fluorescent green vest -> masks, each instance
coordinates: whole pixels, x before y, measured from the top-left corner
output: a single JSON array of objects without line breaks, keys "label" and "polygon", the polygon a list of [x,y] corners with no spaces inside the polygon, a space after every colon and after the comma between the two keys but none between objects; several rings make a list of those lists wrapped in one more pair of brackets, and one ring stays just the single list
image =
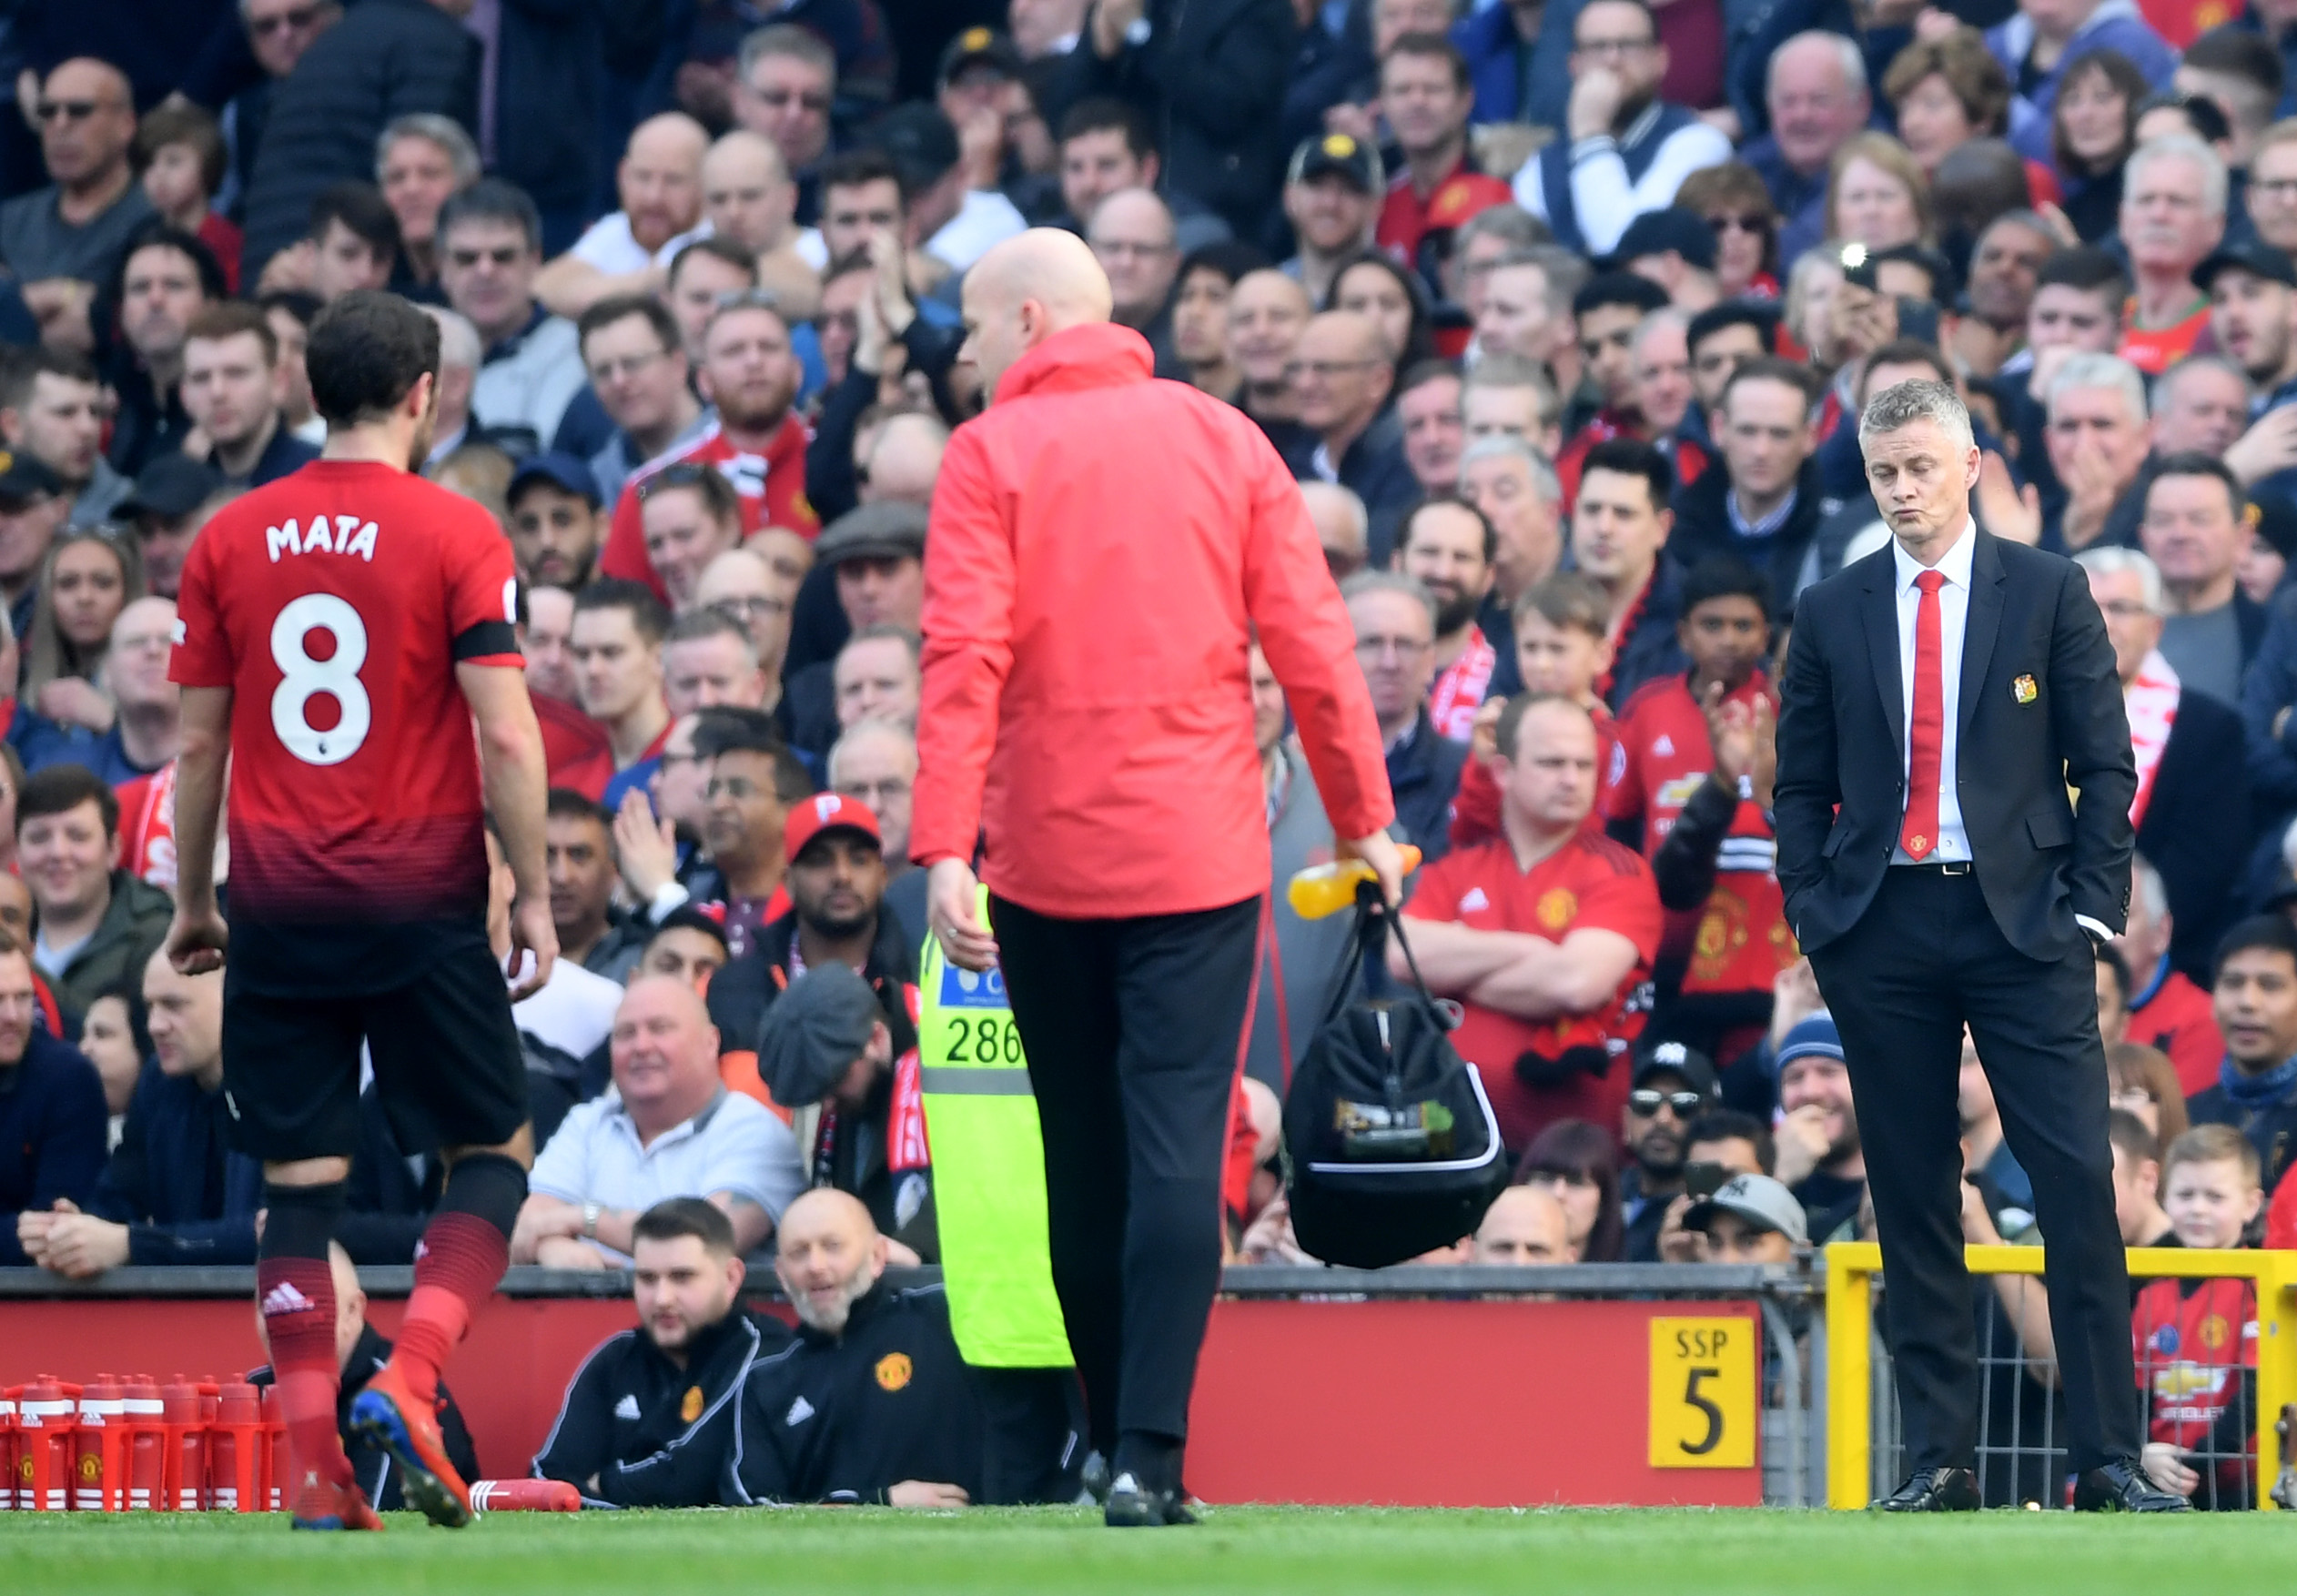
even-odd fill
[{"label": "fluorescent green vest", "polygon": [[[953,1333],[966,1362],[982,1368],[1068,1367],[1072,1359],[1061,1310],[1051,1281],[1041,1132],[1022,1049],[999,970],[976,975],[946,963],[936,937],[927,934],[920,962],[922,1086],[931,1153],[939,1245]],[[987,893],[982,889],[981,913],[986,922]]]}]

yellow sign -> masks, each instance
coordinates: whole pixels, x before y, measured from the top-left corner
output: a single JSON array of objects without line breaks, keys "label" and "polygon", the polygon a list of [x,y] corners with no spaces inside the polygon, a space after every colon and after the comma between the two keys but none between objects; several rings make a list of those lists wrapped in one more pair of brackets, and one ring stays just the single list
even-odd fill
[{"label": "yellow sign", "polygon": [[1658,1317],[1650,1321],[1649,1465],[1655,1469],[1741,1469],[1754,1467],[1756,1461],[1757,1365],[1762,1331],[1750,1318]]}]

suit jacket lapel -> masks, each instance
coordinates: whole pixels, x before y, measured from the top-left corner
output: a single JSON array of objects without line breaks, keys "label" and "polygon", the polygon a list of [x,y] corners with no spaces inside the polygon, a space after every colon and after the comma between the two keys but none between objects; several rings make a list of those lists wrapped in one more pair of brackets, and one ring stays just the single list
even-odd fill
[{"label": "suit jacket lapel", "polygon": [[2003,605],[2001,589],[2007,578],[1993,539],[1981,529],[1976,532],[1970,594],[1967,612],[1957,724],[1958,743],[1966,737],[1986,679],[1998,633]]},{"label": "suit jacket lapel", "polygon": [[1896,562],[1887,547],[1867,563],[1863,621],[1875,679],[1894,746],[1904,746],[1906,734],[1896,595]]}]

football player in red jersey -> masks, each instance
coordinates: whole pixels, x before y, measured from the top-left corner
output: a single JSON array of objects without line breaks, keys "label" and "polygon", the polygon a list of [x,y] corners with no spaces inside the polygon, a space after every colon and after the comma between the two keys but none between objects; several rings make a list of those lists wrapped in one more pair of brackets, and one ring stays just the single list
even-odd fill
[{"label": "football player in red jersey", "polygon": [[[511,546],[484,510],[410,473],[430,445],[439,356],[437,324],[396,296],[363,290],[339,298],[312,326],[306,363],[329,435],[321,460],[233,502],[207,523],[187,560],[171,674],[183,687],[183,741],[177,773],[177,910],[167,945],[187,974],[226,965],[225,1093],[234,1145],[265,1162],[265,1222],[257,1280],[291,1450],[295,1524],[314,1529],[380,1528],[355,1483],[338,1433],[334,1292],[328,1256],[356,1137],[362,1039],[400,1146],[441,1150],[450,1174],[416,1258],[415,1282],[393,1358],[354,1402],[352,1424],[399,1460],[405,1498],[441,1525],[468,1522],[468,1491],[443,1451],[434,1411],[439,1368],[501,1278],[532,1152],[522,1061],[509,1005],[546,980],[556,954],[544,864],[545,763],[513,631],[516,589]],[[513,994],[486,940],[485,816],[491,813],[518,880],[513,946],[532,957]],[[212,870],[227,763],[230,767],[231,923],[219,915]]]}]

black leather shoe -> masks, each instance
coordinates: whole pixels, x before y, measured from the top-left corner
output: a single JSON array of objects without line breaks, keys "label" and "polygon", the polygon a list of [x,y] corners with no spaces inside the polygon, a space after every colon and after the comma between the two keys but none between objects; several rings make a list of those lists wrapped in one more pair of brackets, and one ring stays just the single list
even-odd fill
[{"label": "black leather shoe", "polygon": [[1973,1470],[1964,1468],[1928,1468],[1918,1470],[1894,1492],[1871,1503],[1872,1510],[1886,1512],[1951,1512],[1978,1510],[1983,1503]]},{"label": "black leather shoe", "polygon": [[1157,1490],[1145,1487],[1132,1472],[1127,1470],[1112,1480],[1104,1506],[1104,1521],[1108,1527],[1156,1527],[1195,1524],[1198,1520],[1186,1506],[1179,1490]]},{"label": "black leather shoe", "polygon": [[1108,1458],[1097,1449],[1088,1453],[1080,1471],[1080,1494],[1076,1506],[1104,1506],[1110,1492],[1111,1470]]},{"label": "black leather shoe", "polygon": [[2135,1460],[2123,1458],[2081,1474],[2074,1487],[2073,1506],[2077,1511],[2111,1511],[2150,1513],[2175,1513],[2193,1510],[2188,1499],[2158,1488]]}]

